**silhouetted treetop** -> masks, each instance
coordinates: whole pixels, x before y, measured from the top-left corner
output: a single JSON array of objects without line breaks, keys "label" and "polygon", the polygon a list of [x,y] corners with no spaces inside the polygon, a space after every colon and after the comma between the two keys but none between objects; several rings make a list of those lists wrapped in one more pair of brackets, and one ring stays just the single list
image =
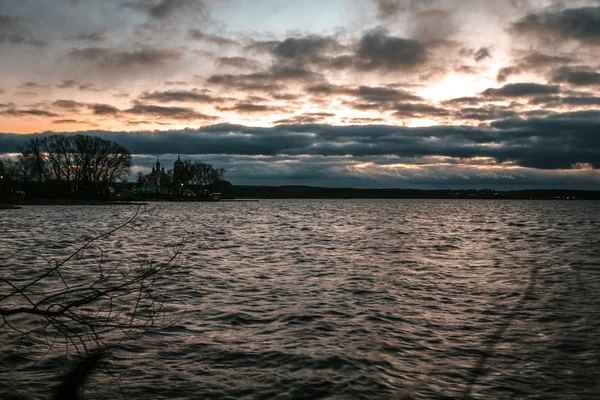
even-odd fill
[{"label": "silhouetted treetop", "polygon": [[71,136],[61,135],[55,135],[38,138],[33,138],[20,147],[21,154],[19,158],[16,179],[22,182],[38,181],[38,183],[47,182],[53,183],[53,190],[65,194],[80,197],[104,197],[108,195],[110,185],[118,180],[126,178],[130,171],[131,165],[131,153],[121,145],[115,142],[92,136],[79,134]]}]

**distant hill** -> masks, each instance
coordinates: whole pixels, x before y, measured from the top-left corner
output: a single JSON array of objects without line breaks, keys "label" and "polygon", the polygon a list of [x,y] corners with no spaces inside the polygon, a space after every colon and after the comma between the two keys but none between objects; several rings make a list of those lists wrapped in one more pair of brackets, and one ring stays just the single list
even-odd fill
[{"label": "distant hill", "polygon": [[434,190],[408,189],[370,189],[317,187],[305,186],[256,186],[232,185],[227,192],[227,197],[236,198],[275,199],[353,199],[358,198],[403,199],[516,199],[571,200],[575,199],[582,200],[600,200],[600,191],[549,189],[498,191],[489,189],[479,190],[452,190],[448,189]]}]

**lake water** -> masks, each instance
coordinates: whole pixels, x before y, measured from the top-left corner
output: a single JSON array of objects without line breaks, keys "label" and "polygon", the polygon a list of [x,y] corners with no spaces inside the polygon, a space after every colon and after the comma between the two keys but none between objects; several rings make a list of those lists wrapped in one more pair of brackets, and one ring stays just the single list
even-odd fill
[{"label": "lake water", "polygon": [[[120,390],[130,399],[185,398],[245,399],[327,398],[332,399],[437,399],[460,398],[495,399],[600,399],[600,202],[539,201],[397,200],[276,200],[253,203],[156,203],[123,229],[99,241],[70,262],[65,274],[76,280],[98,273],[97,264],[127,268],[127,264],[168,259],[178,244],[185,243],[179,260],[159,285],[168,292],[165,303],[169,318],[162,332],[129,339],[115,332],[106,334],[105,341],[112,346],[112,357],[107,361],[121,388],[103,369],[93,374],[87,388],[98,398],[118,398]],[[52,258],[64,258],[86,240],[121,223],[134,214],[133,206],[59,207],[28,206],[18,210],[0,212],[0,277],[20,284],[44,271]],[[31,398],[47,398],[65,367],[60,343],[14,342],[10,327],[4,326],[0,331],[0,398],[16,391]],[[11,322],[23,329],[32,324],[31,317],[18,317]],[[11,290],[0,282],[0,296]],[[41,292],[54,289],[43,285]]]}]

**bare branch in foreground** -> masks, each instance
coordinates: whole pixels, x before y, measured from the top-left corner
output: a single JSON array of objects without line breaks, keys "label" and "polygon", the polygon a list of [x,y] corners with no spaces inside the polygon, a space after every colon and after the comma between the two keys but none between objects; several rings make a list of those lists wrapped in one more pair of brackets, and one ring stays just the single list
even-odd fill
[{"label": "bare branch in foreground", "polygon": [[90,259],[84,260],[84,252],[99,245],[101,240],[107,238],[131,224],[140,215],[153,210],[142,210],[139,205],[131,218],[117,226],[89,239],[62,260],[46,260],[48,267],[25,283],[13,281],[5,276],[0,278],[0,298],[0,347],[14,351],[16,356],[26,348],[28,357],[32,354],[39,358],[34,365],[48,356],[58,357],[66,361],[72,355],[79,356],[79,367],[88,366],[88,372],[81,371],[76,380],[72,374],[65,377],[63,388],[71,393],[82,384],[84,378],[97,366],[105,366],[104,358],[111,357],[111,347],[127,340],[137,339],[146,334],[159,331],[173,323],[176,316],[169,313],[164,306],[167,293],[165,282],[166,273],[180,265],[185,239],[173,246],[170,254],[160,261],[133,256],[126,262],[119,262],[115,265],[107,265],[103,250],[93,265],[89,265]]}]

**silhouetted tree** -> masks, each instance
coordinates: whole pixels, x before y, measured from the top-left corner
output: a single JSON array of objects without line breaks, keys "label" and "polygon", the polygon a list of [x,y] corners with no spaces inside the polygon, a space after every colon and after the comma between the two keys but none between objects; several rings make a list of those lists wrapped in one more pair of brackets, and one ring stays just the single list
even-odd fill
[{"label": "silhouetted tree", "polygon": [[225,173],[225,170],[221,168],[215,169],[212,165],[204,163],[198,163],[197,168],[199,179],[199,185],[203,186],[204,190],[212,191],[214,185],[219,182],[222,181]]},{"label": "silhouetted tree", "polygon": [[58,135],[30,139],[20,148],[21,154],[20,161],[21,178],[27,183],[33,176],[38,183],[45,182],[51,182],[56,183],[61,195],[73,195],[81,197],[102,197],[108,195],[109,186],[122,179],[128,175],[131,167],[131,155],[129,151],[119,144],[102,138],[79,134],[74,136]]},{"label": "silhouetted tree", "polygon": [[37,182],[42,182],[43,178],[47,177],[45,172],[45,155],[43,154],[42,145],[43,138],[32,138],[19,148],[21,155],[20,160],[22,167],[24,174],[23,174],[27,181],[33,176],[37,177]]},{"label": "silhouetted tree", "polygon": [[194,165],[191,160],[184,160],[181,165],[177,171],[169,170],[169,172],[173,186],[173,188],[178,197],[181,197],[185,191],[191,187],[194,178],[195,170]]},{"label": "silhouetted tree", "polygon": [[199,162],[194,162],[190,160],[184,160],[177,171],[170,170],[169,175],[171,178],[175,192],[180,196],[186,191],[190,189],[193,190],[196,195],[203,195],[206,189],[210,190],[211,186],[222,179],[225,173],[225,169],[216,169],[210,164]]},{"label": "silhouetted tree", "polygon": [[215,169],[211,164],[200,162],[194,162],[190,160],[184,160],[177,176],[173,176],[174,185],[177,190],[178,195],[181,196],[187,189],[192,189],[196,195],[201,196],[205,194],[205,191],[211,191],[213,185],[222,180],[226,171],[221,168]]},{"label": "silhouetted tree", "polygon": [[0,195],[5,194],[9,191],[10,184],[12,179],[13,171],[13,167],[9,160],[0,159]]}]

